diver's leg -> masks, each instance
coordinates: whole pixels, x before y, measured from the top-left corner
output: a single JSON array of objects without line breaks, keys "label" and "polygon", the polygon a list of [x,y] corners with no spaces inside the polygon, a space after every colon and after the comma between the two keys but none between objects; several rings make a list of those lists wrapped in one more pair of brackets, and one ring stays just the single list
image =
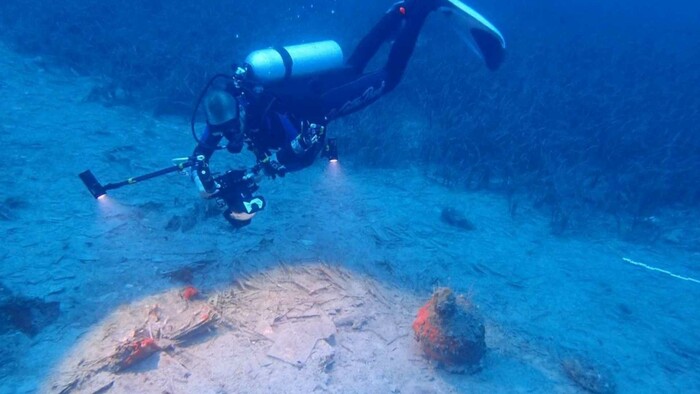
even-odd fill
[{"label": "diver's leg", "polygon": [[404,19],[405,11],[404,2],[402,1],[395,4],[389,9],[378,23],[364,36],[351,55],[345,62],[356,74],[361,74],[366,67],[369,61],[377,52],[381,46],[397,33]]},{"label": "diver's leg", "polygon": [[406,3],[406,21],[397,38],[392,45],[387,62],[384,68],[386,75],[386,92],[394,89],[401,79],[411,56],[414,50],[420,32],[428,15],[433,11],[437,9],[439,3],[435,0],[415,0]]},{"label": "diver's leg", "polygon": [[[395,5],[397,13],[402,16],[403,23],[393,44],[386,64],[381,70],[356,76],[351,81],[325,91],[320,97],[320,105],[325,118],[329,120],[357,111],[376,101],[379,97],[395,88],[401,78],[414,49],[417,38],[428,14],[437,8],[439,2],[435,0],[409,0]],[[369,61],[365,57],[373,45],[381,45],[371,39],[367,39],[365,44],[361,43],[360,47],[366,48],[359,51],[361,55],[353,56],[358,64]]]},{"label": "diver's leg", "polygon": [[361,75],[349,82],[325,92],[319,98],[319,108],[323,118],[327,121],[355,112],[367,106],[376,100],[385,93],[386,85],[386,72],[383,70],[373,72]]}]

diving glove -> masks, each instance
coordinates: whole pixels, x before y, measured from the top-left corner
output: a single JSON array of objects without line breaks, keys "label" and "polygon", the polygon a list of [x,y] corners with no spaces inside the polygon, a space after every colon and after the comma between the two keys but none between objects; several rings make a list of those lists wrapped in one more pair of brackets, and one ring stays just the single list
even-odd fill
[{"label": "diving glove", "polygon": [[271,155],[267,156],[262,162],[264,171],[266,175],[274,179],[277,176],[283,177],[287,174],[287,169],[284,165],[280,163],[277,157],[277,153],[276,152]]},{"label": "diving glove", "polygon": [[303,154],[321,139],[325,131],[325,126],[324,126],[306,121],[301,123],[300,133],[291,143],[292,152],[299,156]]}]

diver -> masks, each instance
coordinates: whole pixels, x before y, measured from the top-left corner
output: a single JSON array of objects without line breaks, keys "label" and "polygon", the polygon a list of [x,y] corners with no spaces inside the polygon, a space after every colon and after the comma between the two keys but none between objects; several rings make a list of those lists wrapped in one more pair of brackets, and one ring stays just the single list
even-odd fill
[{"label": "diver", "polygon": [[[462,24],[460,33],[491,70],[497,69],[505,58],[505,42],[499,31],[478,13],[458,0],[405,0],[394,4],[360,42],[350,57],[344,60],[339,46],[333,41],[257,51],[247,57],[244,66],[238,67],[234,83],[213,90],[204,100],[206,126],[198,141],[191,158],[193,179],[203,198],[217,198],[225,209],[224,216],[235,228],[247,225],[255,214],[266,207],[264,197],[252,194],[258,189],[254,178],[242,171],[236,174],[236,179],[215,178],[209,169],[209,160],[216,150],[225,149],[232,153],[240,153],[245,145],[255,156],[257,169],[272,178],[310,166],[323,149],[328,122],[362,109],[394,89],[400,81],[412,54],[419,34],[428,15],[438,10]],[[380,70],[365,72],[367,64],[385,42],[392,42],[386,64]],[[219,146],[224,138],[227,145]]]}]

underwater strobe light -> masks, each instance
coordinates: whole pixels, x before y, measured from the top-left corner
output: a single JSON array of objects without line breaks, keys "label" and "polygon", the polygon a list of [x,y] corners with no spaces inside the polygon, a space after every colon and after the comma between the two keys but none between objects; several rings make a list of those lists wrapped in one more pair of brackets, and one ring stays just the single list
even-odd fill
[{"label": "underwater strobe light", "polygon": [[328,159],[331,162],[337,162],[338,160],[338,156],[337,143],[336,138],[329,138],[325,147],[324,154]]},{"label": "underwater strobe light", "polygon": [[106,195],[106,189],[102,186],[94,175],[89,169],[79,174],[80,178],[94,198],[97,199],[105,195]]}]

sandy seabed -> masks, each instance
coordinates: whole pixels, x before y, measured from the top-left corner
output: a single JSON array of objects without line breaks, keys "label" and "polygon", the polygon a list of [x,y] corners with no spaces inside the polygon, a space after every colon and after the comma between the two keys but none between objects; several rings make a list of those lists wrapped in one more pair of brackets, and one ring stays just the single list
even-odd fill
[{"label": "sandy seabed", "polygon": [[[102,182],[114,181],[170,165],[171,158],[190,154],[193,144],[186,123],[180,119],[154,118],[130,109],[84,102],[96,81],[48,68],[40,58],[26,59],[2,48],[0,54],[2,104],[0,115],[0,139],[6,151],[2,165],[1,284],[14,294],[61,304],[58,318],[33,337],[12,329],[0,332],[0,393],[67,392],[211,393],[242,392],[369,392],[420,393],[443,392],[492,393],[537,392],[577,393],[585,390],[566,373],[575,359],[614,382],[618,392],[700,392],[700,320],[697,307],[700,285],[626,263],[625,257],[690,277],[699,277],[698,252],[666,242],[651,246],[621,242],[607,227],[587,237],[551,237],[546,218],[524,207],[514,219],[508,214],[507,203],[498,196],[449,190],[425,178],[420,170],[369,170],[346,162],[333,166],[323,162],[282,179],[261,181],[261,190],[270,205],[249,227],[236,232],[201,200],[186,175],[173,174],[113,192],[107,200],[94,201],[76,175],[89,167]],[[448,286],[470,297],[486,318],[488,351],[481,371],[475,374],[448,374],[422,357],[410,327],[416,312],[437,286]],[[105,358],[138,328],[166,331],[190,325],[206,307],[217,319],[190,337],[117,374],[103,367]],[[442,223],[439,216],[443,207],[452,205],[470,218],[477,228],[468,232]],[[241,164],[221,153],[212,160],[221,170]],[[180,295],[188,282],[202,294],[188,303]],[[158,305],[164,317],[155,322],[150,312]]]}]

